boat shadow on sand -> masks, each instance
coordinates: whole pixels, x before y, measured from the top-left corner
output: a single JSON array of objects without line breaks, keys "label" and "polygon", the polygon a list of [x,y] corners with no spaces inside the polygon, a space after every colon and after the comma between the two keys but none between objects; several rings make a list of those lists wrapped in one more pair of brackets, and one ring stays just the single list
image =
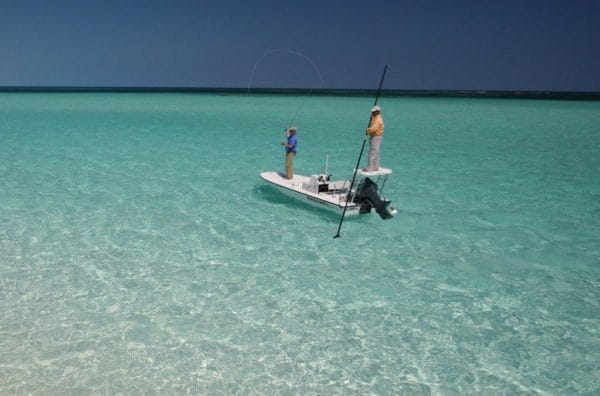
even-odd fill
[{"label": "boat shadow on sand", "polygon": [[[296,210],[303,211],[302,215],[307,214],[312,214],[316,215],[322,219],[331,223],[336,223],[340,221],[340,217],[341,216],[326,209],[317,207],[289,197],[279,191],[273,186],[266,184],[256,185],[253,191],[253,195],[258,199],[262,199],[278,206],[282,206]],[[368,221],[368,216],[346,216],[345,221],[361,222]]]}]

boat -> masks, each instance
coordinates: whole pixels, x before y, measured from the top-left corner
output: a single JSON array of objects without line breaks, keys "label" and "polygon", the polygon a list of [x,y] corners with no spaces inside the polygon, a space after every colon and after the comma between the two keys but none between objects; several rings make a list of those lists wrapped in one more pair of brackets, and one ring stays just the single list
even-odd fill
[{"label": "boat", "polygon": [[306,176],[295,174],[292,179],[287,179],[285,173],[272,171],[262,172],[259,177],[284,194],[315,207],[326,209],[340,215],[349,216],[368,214],[374,209],[382,219],[390,219],[398,211],[390,206],[391,201],[385,199],[382,194],[388,178],[392,173],[392,169],[380,168],[376,171],[370,171],[360,170],[356,171],[357,177],[351,190],[351,181],[347,180],[332,181],[331,176],[326,173],[322,173]]}]

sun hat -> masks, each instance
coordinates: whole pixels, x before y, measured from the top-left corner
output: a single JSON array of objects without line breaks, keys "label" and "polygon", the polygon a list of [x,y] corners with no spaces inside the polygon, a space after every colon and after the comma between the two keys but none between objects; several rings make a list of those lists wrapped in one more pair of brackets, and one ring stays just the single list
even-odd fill
[{"label": "sun hat", "polygon": [[373,108],[372,106],[371,112],[381,111],[381,110],[380,106],[374,106]]}]

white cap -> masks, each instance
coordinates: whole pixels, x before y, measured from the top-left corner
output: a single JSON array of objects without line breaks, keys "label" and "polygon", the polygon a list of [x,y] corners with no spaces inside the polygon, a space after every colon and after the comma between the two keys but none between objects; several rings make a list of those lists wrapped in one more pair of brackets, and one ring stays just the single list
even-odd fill
[{"label": "white cap", "polygon": [[381,111],[381,110],[380,106],[374,106],[373,108],[372,106],[371,112]]}]

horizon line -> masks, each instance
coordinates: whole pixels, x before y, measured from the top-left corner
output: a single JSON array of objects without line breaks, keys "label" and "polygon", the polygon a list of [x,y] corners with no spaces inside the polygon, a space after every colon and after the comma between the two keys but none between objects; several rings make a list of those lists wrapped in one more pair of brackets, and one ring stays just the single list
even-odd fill
[{"label": "horizon line", "polygon": [[[192,87],[170,86],[24,86],[11,85],[7,86],[0,86],[0,92],[78,92],[82,93],[87,92],[144,93],[224,93],[237,94],[241,93],[254,94],[286,94],[305,95],[309,94],[330,95],[342,95],[365,96],[372,95],[377,91],[373,89],[349,88],[255,88],[231,87]],[[527,98],[570,99],[600,100],[600,91],[583,91],[519,90],[480,90],[458,89],[381,89],[383,95],[392,96],[456,97],[504,97]]]}]

